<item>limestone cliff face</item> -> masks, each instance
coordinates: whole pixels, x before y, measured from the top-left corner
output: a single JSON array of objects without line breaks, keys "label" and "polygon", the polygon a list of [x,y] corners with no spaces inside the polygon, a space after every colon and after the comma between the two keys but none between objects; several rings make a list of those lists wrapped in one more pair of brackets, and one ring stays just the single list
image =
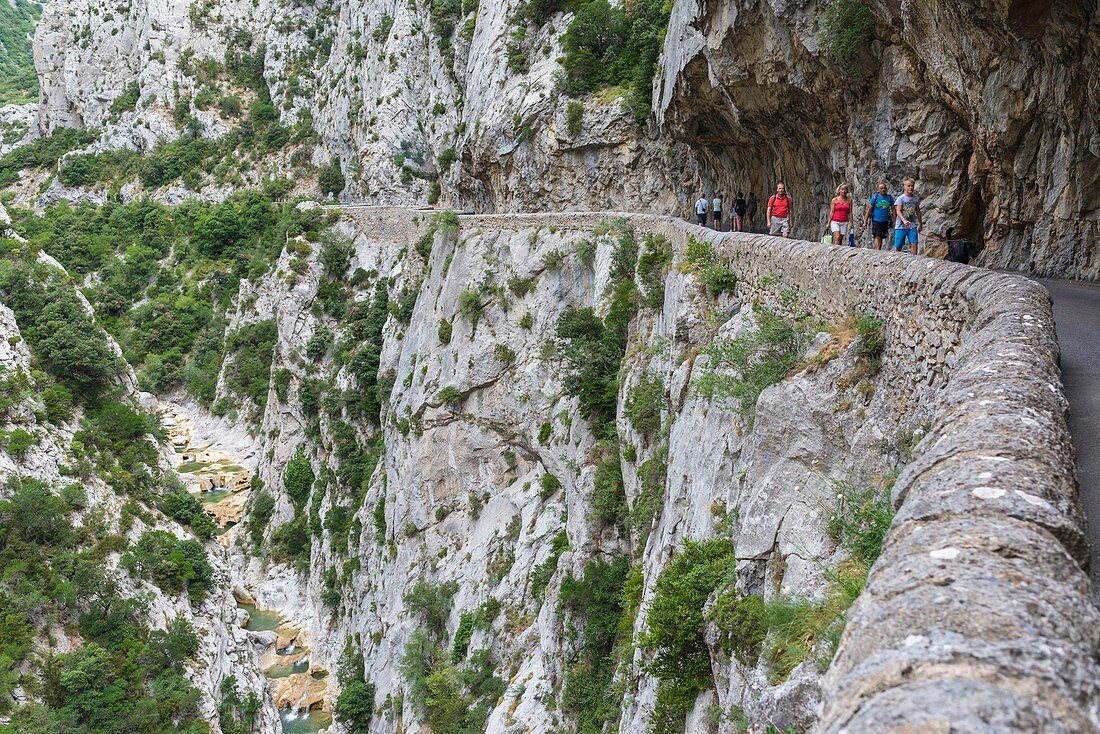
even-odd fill
[{"label": "limestone cliff face", "polygon": [[813,240],[835,186],[848,180],[864,198],[883,177],[897,189],[905,176],[917,177],[930,231],[943,233],[947,226],[985,243],[984,264],[1095,279],[1100,263],[1096,250],[1100,169],[1097,127],[1100,93],[1090,71],[1100,63],[1096,4],[1062,1],[1040,3],[992,2],[979,4],[871,2],[876,38],[845,65],[832,61],[818,34],[824,3],[759,1],[708,3],[676,2],[666,41],[657,113],[668,135],[696,149],[706,182],[723,190],[748,189],[770,193],[777,177],[786,179],[802,212],[795,215],[800,235]]},{"label": "limestone cliff face", "polygon": [[[145,621],[152,629],[164,629],[177,616],[190,622],[198,635],[199,651],[188,666],[188,676],[201,694],[198,705],[201,716],[216,728],[223,681],[233,675],[243,696],[249,690],[262,696],[267,684],[256,660],[259,647],[251,634],[240,628],[227,565],[222,550],[210,542],[210,559],[216,577],[212,589],[202,604],[191,604],[184,595],[166,593],[147,580],[131,577],[120,566],[121,552],[107,553],[104,562],[121,598],[142,600]],[[81,415],[53,425],[44,420],[41,404],[36,397],[24,397],[6,409],[0,425],[3,431],[27,430],[36,439],[29,449],[16,453],[6,448],[0,451],[0,484],[16,476],[32,477],[57,488],[72,483],[73,437],[81,428]],[[127,499],[100,477],[95,475],[81,479],[88,500],[77,523],[102,522],[105,517],[111,529],[134,543],[146,530],[164,530],[182,538],[191,537],[180,525],[157,513],[135,518],[131,526],[123,532],[120,522]],[[0,370],[7,377],[31,373],[31,355],[21,336],[12,309],[0,304]],[[36,640],[37,655],[69,652],[81,641],[69,631],[58,628],[49,640]],[[255,717],[260,731],[277,732],[278,716],[270,703],[265,701]],[[33,699],[21,685],[13,693],[19,704]],[[35,674],[41,665],[41,660],[23,664],[24,673]],[[0,207],[0,228],[6,215]]]},{"label": "limestone cliff face", "polygon": [[[614,99],[588,98],[580,131],[568,132],[565,98],[555,89],[560,36],[570,16],[557,15],[543,28],[530,27],[523,47],[527,68],[515,72],[507,61],[516,2],[492,0],[436,17],[425,4],[364,5],[330,0],[319,3],[140,1],[119,8],[103,0],[58,0],[47,6],[34,47],[42,86],[40,127],[97,126],[106,129],[101,146],[145,149],[177,134],[171,111],[203,91],[195,62],[224,59],[227,48],[263,54],[263,73],[284,122],[308,119],[321,140],[309,153],[317,164],[338,156],[350,182],[343,197],[380,203],[422,202],[429,196],[429,177],[440,176],[444,203],[483,210],[620,209],[686,214],[698,190],[768,194],[778,178],[786,179],[799,203],[794,222],[798,233],[813,240],[837,183],[851,181],[860,200],[884,177],[897,191],[904,176],[918,177],[929,230],[942,234],[947,227],[986,244],[983,263],[1000,267],[1095,279],[1100,163],[1097,139],[1097,15],[1095,5],[1067,0],[1030,4],[993,0],[980,5],[871,2],[875,38],[846,63],[835,62],[819,33],[828,3],[735,0],[719,3],[675,1],[655,86],[654,121],[640,128]],[[227,122],[206,106],[193,110],[205,135],[224,134]],[[113,102],[135,82],[140,96],[134,108],[111,111]]]},{"label": "limestone cliff face", "polygon": [[[660,307],[643,309],[631,328],[619,394],[618,434],[629,450],[621,465],[630,512],[646,519],[627,533],[599,520],[596,475],[605,452],[560,380],[560,365],[545,349],[566,306],[608,309],[613,249],[621,230],[598,235],[598,220],[566,221],[562,227],[471,218],[455,233],[437,235],[425,260],[414,246],[429,220],[422,214],[363,210],[340,224],[356,243],[352,268],[376,274],[396,298],[406,288],[416,288],[416,301],[406,325],[391,316],[385,328],[380,373],[392,373],[395,387],[383,407],[383,452],[345,538],[324,530],[314,537],[307,571],[259,558],[236,529],[230,532],[238,582],[263,607],[279,609],[302,630],[313,664],[334,671],[347,645],[360,646],[381,708],[376,730],[394,733],[423,722],[400,666],[408,641],[426,622],[406,599],[417,584],[456,584],[441,636],[448,647],[464,615],[495,598],[501,613],[473,634],[469,650],[491,649],[494,672],[509,685],[489,716],[488,731],[553,731],[570,718],[555,707],[580,644],[574,614],[561,602],[564,577],[582,578],[587,562],[624,556],[639,568],[645,609],[661,572],[684,541],[730,536],[735,542],[739,591],[769,598],[795,594],[818,599],[826,590],[828,569],[842,557],[824,530],[838,480],[872,484],[899,466],[898,431],[916,427],[927,416],[929,394],[903,387],[921,371],[899,359],[872,382],[851,379],[858,361],[851,343],[820,333],[809,352],[830,354],[818,368],[764,390],[751,432],[731,405],[698,394],[695,383],[708,361],[695,353],[716,339],[736,338],[757,328],[751,304],[728,296],[712,299],[694,276],[671,266]],[[272,391],[257,434],[261,480],[278,500],[267,538],[301,512],[282,490],[284,465],[303,447],[319,478],[307,507],[323,528],[337,505],[351,506],[355,492],[323,476],[338,469],[333,420],[351,420],[364,444],[374,430],[344,414],[329,397],[319,436],[311,436],[301,402],[308,382],[321,380],[353,393],[357,389],[347,370],[325,358],[319,366],[304,358],[311,337],[324,325],[341,337],[339,324],[318,316],[315,306],[320,264],[292,278],[288,256],[277,273],[242,289],[230,327],[274,317],[280,334],[273,367],[293,375],[282,400]],[[749,721],[804,728],[813,725],[821,704],[821,672],[812,660],[800,665],[785,684],[770,683],[764,662],[730,657],[716,642],[712,661],[720,686],[695,705],[701,722],[709,710],[744,711]],[[641,651],[618,662],[615,685],[626,695],[619,731],[647,731],[659,683],[646,669],[651,654]],[[643,379],[660,382],[663,429],[641,433],[627,416],[627,404]],[[544,591],[535,591],[534,579],[553,552],[557,535],[569,543]],[[485,303],[476,325],[458,311],[461,294],[478,292]],[[575,253],[582,240],[596,245],[591,262]],[[521,295],[500,286],[516,280],[534,283]],[[637,642],[645,631],[645,614],[635,616],[633,635]],[[369,299],[374,285],[360,282],[356,299]],[[449,343],[438,337],[442,321],[453,324]],[[546,490],[545,475],[559,479],[561,488]],[[453,388],[459,398],[440,398],[443,388]]]}]

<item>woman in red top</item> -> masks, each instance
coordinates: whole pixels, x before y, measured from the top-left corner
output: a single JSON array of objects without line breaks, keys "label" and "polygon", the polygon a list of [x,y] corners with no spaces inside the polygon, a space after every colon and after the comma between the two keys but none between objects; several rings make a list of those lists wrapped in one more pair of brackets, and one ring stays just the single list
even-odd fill
[{"label": "woman in red top", "polygon": [[834,245],[842,244],[852,229],[852,200],[849,194],[849,185],[841,184],[836,191],[837,195],[832,199],[829,218],[829,226],[832,236],[832,241]]}]

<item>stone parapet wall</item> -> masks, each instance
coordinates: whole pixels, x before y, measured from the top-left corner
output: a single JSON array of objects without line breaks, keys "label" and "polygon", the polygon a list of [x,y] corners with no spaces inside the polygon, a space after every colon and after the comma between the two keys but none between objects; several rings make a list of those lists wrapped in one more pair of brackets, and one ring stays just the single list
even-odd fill
[{"label": "stone parapet wall", "polygon": [[[1042,287],[1023,278],[926,258],[736,233],[719,233],[666,217],[609,213],[462,216],[463,229],[552,227],[582,231],[626,218],[639,234],[664,234],[681,253],[691,237],[710,241],[738,275],[738,294],[779,309],[797,291],[799,307],[828,322],[870,312],[885,322],[886,359],[904,362],[896,390],[900,411],[920,413],[931,427],[894,486],[896,517],[862,594],[850,612],[847,628],[826,679],[826,700],[819,727],[821,732],[1100,731],[1100,614],[1091,596],[1084,516],[1078,499],[1050,300]],[[409,210],[353,208],[346,211],[369,236],[414,241],[431,217]]]}]

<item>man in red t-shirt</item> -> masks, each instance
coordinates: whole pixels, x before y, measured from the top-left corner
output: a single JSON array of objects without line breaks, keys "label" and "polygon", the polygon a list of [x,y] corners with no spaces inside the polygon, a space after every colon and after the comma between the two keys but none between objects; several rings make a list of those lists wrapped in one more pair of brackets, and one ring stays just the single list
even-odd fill
[{"label": "man in red t-shirt", "polygon": [[767,203],[767,222],[770,235],[779,235],[786,238],[790,236],[790,222],[792,198],[787,194],[784,183],[780,182],[776,188],[776,194],[770,197]]}]

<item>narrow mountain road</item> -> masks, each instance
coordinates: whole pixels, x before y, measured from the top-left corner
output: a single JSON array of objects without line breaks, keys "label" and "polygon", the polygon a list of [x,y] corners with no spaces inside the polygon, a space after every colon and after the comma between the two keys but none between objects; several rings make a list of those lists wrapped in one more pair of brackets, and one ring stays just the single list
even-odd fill
[{"label": "narrow mountain road", "polygon": [[1051,294],[1061,357],[1060,363],[1065,391],[1070,405],[1068,424],[1076,451],[1077,472],[1081,498],[1089,525],[1088,531],[1091,550],[1091,574],[1095,587],[1100,587],[1100,283],[1061,280],[1041,279],[1042,283]]}]

